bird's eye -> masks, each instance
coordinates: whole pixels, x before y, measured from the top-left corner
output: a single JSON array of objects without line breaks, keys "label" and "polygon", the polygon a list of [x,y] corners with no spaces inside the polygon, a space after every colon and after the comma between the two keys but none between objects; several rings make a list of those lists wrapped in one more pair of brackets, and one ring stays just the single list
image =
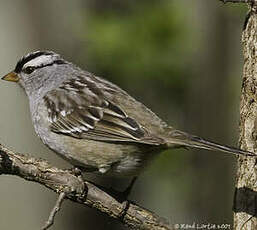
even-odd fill
[{"label": "bird's eye", "polygon": [[34,67],[30,66],[27,67],[22,71],[27,74],[31,74],[35,69]]}]

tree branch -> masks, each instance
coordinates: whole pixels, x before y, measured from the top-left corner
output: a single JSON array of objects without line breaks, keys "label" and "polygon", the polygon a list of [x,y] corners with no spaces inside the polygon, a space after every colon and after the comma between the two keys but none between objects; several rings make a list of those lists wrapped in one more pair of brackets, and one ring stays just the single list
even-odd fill
[{"label": "tree branch", "polygon": [[[251,7],[250,13],[248,14],[242,36],[244,61],[242,91],[240,107],[240,136],[239,143],[241,148],[253,152],[257,152],[257,16],[255,7]],[[239,230],[248,229],[257,229],[257,172],[256,164],[257,162],[255,158],[249,158],[239,157],[238,164],[234,202],[234,229]]]},{"label": "tree branch", "polygon": [[[83,204],[90,207],[95,208],[102,212],[119,221],[132,229],[151,230],[169,230],[174,228],[166,221],[152,212],[145,209],[130,201],[125,201],[121,203],[105,192],[103,191],[92,183],[87,181],[82,182],[81,179],[67,170],[62,170],[52,166],[47,162],[45,160],[32,158],[25,155],[13,152],[0,144],[0,174],[16,175],[30,181],[39,183],[59,194],[65,194],[65,197],[77,203]],[[53,210],[49,218],[50,222],[52,214],[54,216],[56,212]]]},{"label": "tree branch", "polygon": [[247,3],[256,4],[257,2],[256,0],[219,0],[221,1],[225,4],[230,2],[231,3]]},{"label": "tree branch", "polygon": [[54,220],[55,216],[60,209],[61,207],[61,205],[64,200],[66,196],[66,193],[65,192],[61,192],[58,198],[54,207],[50,213],[50,215],[48,219],[42,229],[42,230],[46,230],[51,227],[54,223]]}]

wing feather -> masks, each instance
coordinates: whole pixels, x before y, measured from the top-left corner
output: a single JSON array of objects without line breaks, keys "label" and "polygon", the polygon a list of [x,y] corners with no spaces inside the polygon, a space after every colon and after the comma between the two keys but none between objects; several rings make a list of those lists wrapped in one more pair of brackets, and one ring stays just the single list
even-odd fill
[{"label": "wing feather", "polygon": [[[127,116],[125,112],[117,105],[111,102],[110,98],[106,97],[104,89],[100,89],[91,79],[87,81],[86,77],[78,77],[65,82],[58,88],[47,93],[44,97],[45,104],[48,109],[48,119],[50,122],[50,129],[54,132],[78,138],[84,138],[102,141],[138,142],[148,144],[160,144],[156,138],[150,136],[146,129],[131,117]],[[114,92],[116,89],[108,85],[108,90]]]}]

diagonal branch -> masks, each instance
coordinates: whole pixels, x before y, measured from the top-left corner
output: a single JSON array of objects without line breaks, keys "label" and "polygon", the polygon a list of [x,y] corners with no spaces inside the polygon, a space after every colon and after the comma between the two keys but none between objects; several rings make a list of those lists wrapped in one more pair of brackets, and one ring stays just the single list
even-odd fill
[{"label": "diagonal branch", "polygon": [[231,3],[249,3],[256,4],[257,2],[256,0],[219,0],[221,1],[225,4],[230,2]]},{"label": "diagonal branch", "polygon": [[45,160],[32,158],[25,155],[13,152],[0,144],[0,174],[16,175],[27,180],[39,183],[59,194],[65,194],[66,198],[78,203],[86,205],[90,207],[95,208],[115,219],[117,219],[122,223],[132,229],[150,230],[167,230],[174,229],[165,220],[152,212],[130,201],[125,201],[121,203],[116,200],[111,196],[90,182],[82,182],[81,179],[67,170],[62,170],[52,166],[47,162]]},{"label": "diagonal branch", "polygon": [[61,207],[61,205],[64,200],[66,196],[66,193],[65,192],[61,192],[58,198],[54,207],[50,213],[50,215],[48,219],[42,229],[42,230],[46,230],[51,227],[54,223],[54,220],[55,216],[60,209]]}]

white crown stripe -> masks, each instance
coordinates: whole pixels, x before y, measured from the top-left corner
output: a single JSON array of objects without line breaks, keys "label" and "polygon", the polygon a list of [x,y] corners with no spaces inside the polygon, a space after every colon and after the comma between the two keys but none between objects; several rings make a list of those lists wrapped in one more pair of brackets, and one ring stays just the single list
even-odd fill
[{"label": "white crown stripe", "polygon": [[24,64],[23,68],[25,68],[29,66],[34,67],[36,68],[41,66],[44,65],[48,65],[54,63],[55,58],[53,56],[49,55],[42,55],[40,56],[35,58],[31,60]]}]

